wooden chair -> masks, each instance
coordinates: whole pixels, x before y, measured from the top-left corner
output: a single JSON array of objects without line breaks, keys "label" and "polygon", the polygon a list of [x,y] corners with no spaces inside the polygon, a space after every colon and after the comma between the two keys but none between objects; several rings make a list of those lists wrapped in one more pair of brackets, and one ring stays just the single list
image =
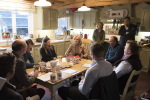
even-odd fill
[{"label": "wooden chair", "polygon": [[[141,72],[141,70],[138,71],[134,70],[133,70],[127,82],[123,92],[123,95],[120,95],[120,100],[132,100],[130,99],[134,98],[135,89],[139,76]],[[133,77],[134,77],[137,76],[136,78],[138,79],[133,82],[132,81]],[[130,88],[132,89],[128,91],[129,88]]]},{"label": "wooden chair", "polygon": [[[90,51],[89,53],[90,49],[89,51],[90,47],[90,46],[92,42],[92,40],[88,39],[82,39],[82,42],[86,48],[88,55],[88,59],[92,57],[90,57]],[[73,39],[70,39],[70,42],[73,43]]]},{"label": "wooden chair", "polygon": [[18,93],[20,93],[27,90],[32,88],[33,87],[37,85],[35,82],[33,85],[32,83],[32,85],[28,87],[24,87],[21,89],[17,90]]}]

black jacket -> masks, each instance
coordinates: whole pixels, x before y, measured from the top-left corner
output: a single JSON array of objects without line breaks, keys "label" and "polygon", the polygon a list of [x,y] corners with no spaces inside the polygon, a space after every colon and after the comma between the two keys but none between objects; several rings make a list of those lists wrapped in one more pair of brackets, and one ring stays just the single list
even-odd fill
[{"label": "black jacket", "polygon": [[[42,61],[47,62],[53,60],[53,57],[52,59],[51,55],[49,51],[46,52],[49,54],[46,54],[45,49],[41,47],[40,49],[40,53],[42,56]],[[52,45],[51,45],[53,48],[53,50],[51,50],[52,56],[57,58],[57,56],[55,52],[54,46]]]},{"label": "black jacket", "polygon": [[90,93],[90,94],[89,98],[92,99],[107,100],[120,100],[119,94],[119,90],[118,85],[116,73],[113,71],[113,73],[111,75],[104,77],[98,79],[98,80],[92,89]]},{"label": "black jacket", "polygon": [[0,92],[0,100],[23,100],[22,96],[18,93],[16,91],[15,87],[12,85],[6,82],[2,88]]},{"label": "black jacket", "polygon": [[[133,24],[130,24],[128,29],[127,31],[124,25],[122,26],[121,27],[119,31],[119,35],[121,35],[119,43],[120,45],[125,46],[125,45],[128,39],[129,40],[135,40],[135,37],[137,26]],[[129,34],[126,34],[126,32],[129,32]]]}]

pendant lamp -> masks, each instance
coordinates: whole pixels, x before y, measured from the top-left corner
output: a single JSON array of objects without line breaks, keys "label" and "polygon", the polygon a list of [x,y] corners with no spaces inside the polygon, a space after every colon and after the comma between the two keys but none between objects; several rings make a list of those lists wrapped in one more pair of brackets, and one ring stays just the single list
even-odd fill
[{"label": "pendant lamp", "polygon": [[78,11],[89,11],[91,9],[87,7],[86,8],[85,2],[84,0],[84,3],[81,8],[78,8]]},{"label": "pendant lamp", "polygon": [[35,4],[33,5],[38,6],[51,6],[51,3],[45,0],[40,0],[33,3]]}]

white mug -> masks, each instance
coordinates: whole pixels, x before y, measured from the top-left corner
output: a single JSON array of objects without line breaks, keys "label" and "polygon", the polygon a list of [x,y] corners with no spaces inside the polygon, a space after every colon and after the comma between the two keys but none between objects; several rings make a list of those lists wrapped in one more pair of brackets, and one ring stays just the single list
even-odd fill
[{"label": "white mug", "polygon": [[46,71],[45,66],[39,66],[41,67],[40,71]]}]

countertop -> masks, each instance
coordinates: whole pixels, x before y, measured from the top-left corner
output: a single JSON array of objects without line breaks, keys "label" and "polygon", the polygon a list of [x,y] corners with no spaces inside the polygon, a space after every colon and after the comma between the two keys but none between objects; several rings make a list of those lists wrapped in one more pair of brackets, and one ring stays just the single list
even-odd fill
[{"label": "countertop", "polygon": [[[62,40],[51,40],[51,43],[56,43],[65,42],[69,42],[71,40],[64,40],[66,41]],[[35,42],[35,45],[33,46],[40,46],[42,44],[39,42]],[[1,48],[6,47],[11,47],[11,45],[1,45],[0,48],[3,47]]]},{"label": "countertop", "polygon": [[1,48],[0,46],[0,51],[6,51],[8,49],[4,48]]}]

